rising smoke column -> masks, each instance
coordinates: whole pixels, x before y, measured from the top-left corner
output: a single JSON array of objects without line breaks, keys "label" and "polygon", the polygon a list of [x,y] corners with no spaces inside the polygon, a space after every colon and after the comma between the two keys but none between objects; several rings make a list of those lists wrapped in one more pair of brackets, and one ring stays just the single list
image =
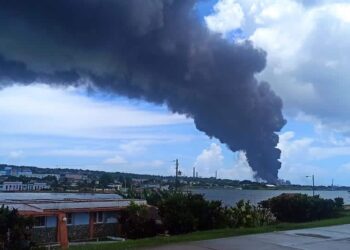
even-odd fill
[{"label": "rising smoke column", "polygon": [[276,147],[278,140],[277,132],[286,124],[281,112],[283,102],[270,88],[268,83],[257,81],[254,75],[264,69],[266,62],[266,53],[254,47],[249,41],[237,43],[224,40],[217,35],[210,33],[199,21],[194,12],[195,0],[59,0],[55,1],[41,0],[0,0],[0,83],[3,87],[14,83],[27,84],[38,82],[54,85],[76,85],[89,83],[92,89],[143,100],[157,104],[166,104],[170,111],[193,117],[197,129],[204,132],[210,137],[216,137],[233,151],[241,150],[245,151],[250,165],[258,177],[271,182],[276,182],[279,166],[280,151]]}]

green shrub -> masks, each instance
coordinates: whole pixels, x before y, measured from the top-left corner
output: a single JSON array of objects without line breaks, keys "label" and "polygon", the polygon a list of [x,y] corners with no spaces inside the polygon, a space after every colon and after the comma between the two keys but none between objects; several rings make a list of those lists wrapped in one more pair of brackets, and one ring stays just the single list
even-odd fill
[{"label": "green shrub", "polygon": [[334,199],[336,208],[339,210],[342,210],[344,207],[344,199],[340,197],[338,197]]},{"label": "green shrub", "polygon": [[206,201],[202,195],[189,193],[185,194],[181,193],[171,193],[162,199],[162,200],[159,204],[159,212],[165,228],[169,231],[170,234],[177,234],[186,233],[198,230],[209,230],[209,229],[226,227],[227,225],[226,209],[222,205],[221,201]]},{"label": "green shrub", "polygon": [[244,200],[240,200],[235,207],[231,207],[227,209],[227,216],[229,223],[230,227],[254,227],[266,225],[274,223],[275,219],[271,212],[268,209],[257,206],[252,205],[249,201],[245,202]]},{"label": "green shrub", "polygon": [[21,216],[16,209],[10,209],[2,205],[0,208],[0,247],[2,246],[6,247],[3,249],[23,249],[23,247],[31,245],[30,238],[30,230],[33,225],[33,218]]},{"label": "green shrub", "polygon": [[335,216],[342,207],[343,202],[341,198],[336,200],[326,199],[321,198],[318,196],[309,196],[305,194],[287,194],[285,193],[278,196],[261,202],[260,204],[262,207],[270,209],[279,221],[288,222],[300,222],[323,219]]},{"label": "green shrub", "polygon": [[155,220],[152,215],[149,207],[145,205],[138,205],[134,203],[131,203],[126,210],[122,210],[121,215],[120,222],[122,226],[122,233],[123,237],[131,239],[135,239],[154,236],[158,233],[158,228]]}]

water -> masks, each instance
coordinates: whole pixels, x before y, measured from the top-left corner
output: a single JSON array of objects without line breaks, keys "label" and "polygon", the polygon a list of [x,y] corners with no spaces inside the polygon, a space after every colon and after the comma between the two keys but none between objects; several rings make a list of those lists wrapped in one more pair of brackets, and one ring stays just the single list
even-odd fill
[{"label": "water", "polygon": [[120,198],[122,197],[116,194],[106,194],[84,193],[19,193],[15,192],[11,193],[4,192],[0,192],[0,202],[1,200],[10,199],[20,200],[33,199],[57,199],[55,200],[68,199],[74,198],[77,199],[97,199]]},{"label": "water", "polygon": [[[224,189],[191,189],[192,192],[195,193],[203,194],[207,200],[220,200],[225,204],[223,205],[231,206],[235,204],[242,199],[251,201],[251,203],[256,204],[261,201],[277,196],[283,193],[301,193],[305,194],[312,195],[312,191],[308,190],[246,190]],[[350,204],[350,193],[346,191],[315,191],[315,195],[320,195],[321,198],[333,199],[337,197],[342,197],[345,204]]]}]

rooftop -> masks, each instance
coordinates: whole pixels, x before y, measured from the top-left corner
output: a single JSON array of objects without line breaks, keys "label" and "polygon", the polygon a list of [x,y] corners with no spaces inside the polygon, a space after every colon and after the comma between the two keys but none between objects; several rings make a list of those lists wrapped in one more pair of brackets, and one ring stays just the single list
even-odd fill
[{"label": "rooftop", "polygon": [[143,204],[147,204],[145,200],[123,199],[118,198],[90,199],[69,198],[67,199],[7,199],[0,201],[0,206],[3,205],[6,207],[17,209],[21,213],[29,213],[33,214],[38,213],[45,213],[62,211],[66,212],[81,211],[100,211],[117,210],[122,209],[128,206],[132,202],[140,205]]}]

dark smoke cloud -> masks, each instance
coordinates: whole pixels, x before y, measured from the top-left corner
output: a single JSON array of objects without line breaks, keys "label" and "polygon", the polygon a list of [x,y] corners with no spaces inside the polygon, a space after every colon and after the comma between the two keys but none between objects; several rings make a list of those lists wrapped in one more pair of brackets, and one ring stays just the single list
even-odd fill
[{"label": "dark smoke cloud", "polygon": [[0,0],[0,81],[4,86],[14,82],[26,84],[39,81],[50,84],[63,85],[79,84],[87,79],[93,84],[95,89],[139,99],[158,104],[166,104],[172,112],[184,114],[194,119],[197,128],[211,137],[216,137],[233,151],[241,150],[245,151],[250,165],[260,178],[273,182],[277,180],[280,152],[276,147],[278,140],[276,133],[286,124],[281,112],[282,102],[265,82],[259,83],[253,75],[264,69],[266,61],[266,55],[264,51],[254,48],[250,42],[235,43],[226,41],[208,31],[198,20],[193,10],[195,1],[149,0],[58,0],[54,1],[42,0]]}]

